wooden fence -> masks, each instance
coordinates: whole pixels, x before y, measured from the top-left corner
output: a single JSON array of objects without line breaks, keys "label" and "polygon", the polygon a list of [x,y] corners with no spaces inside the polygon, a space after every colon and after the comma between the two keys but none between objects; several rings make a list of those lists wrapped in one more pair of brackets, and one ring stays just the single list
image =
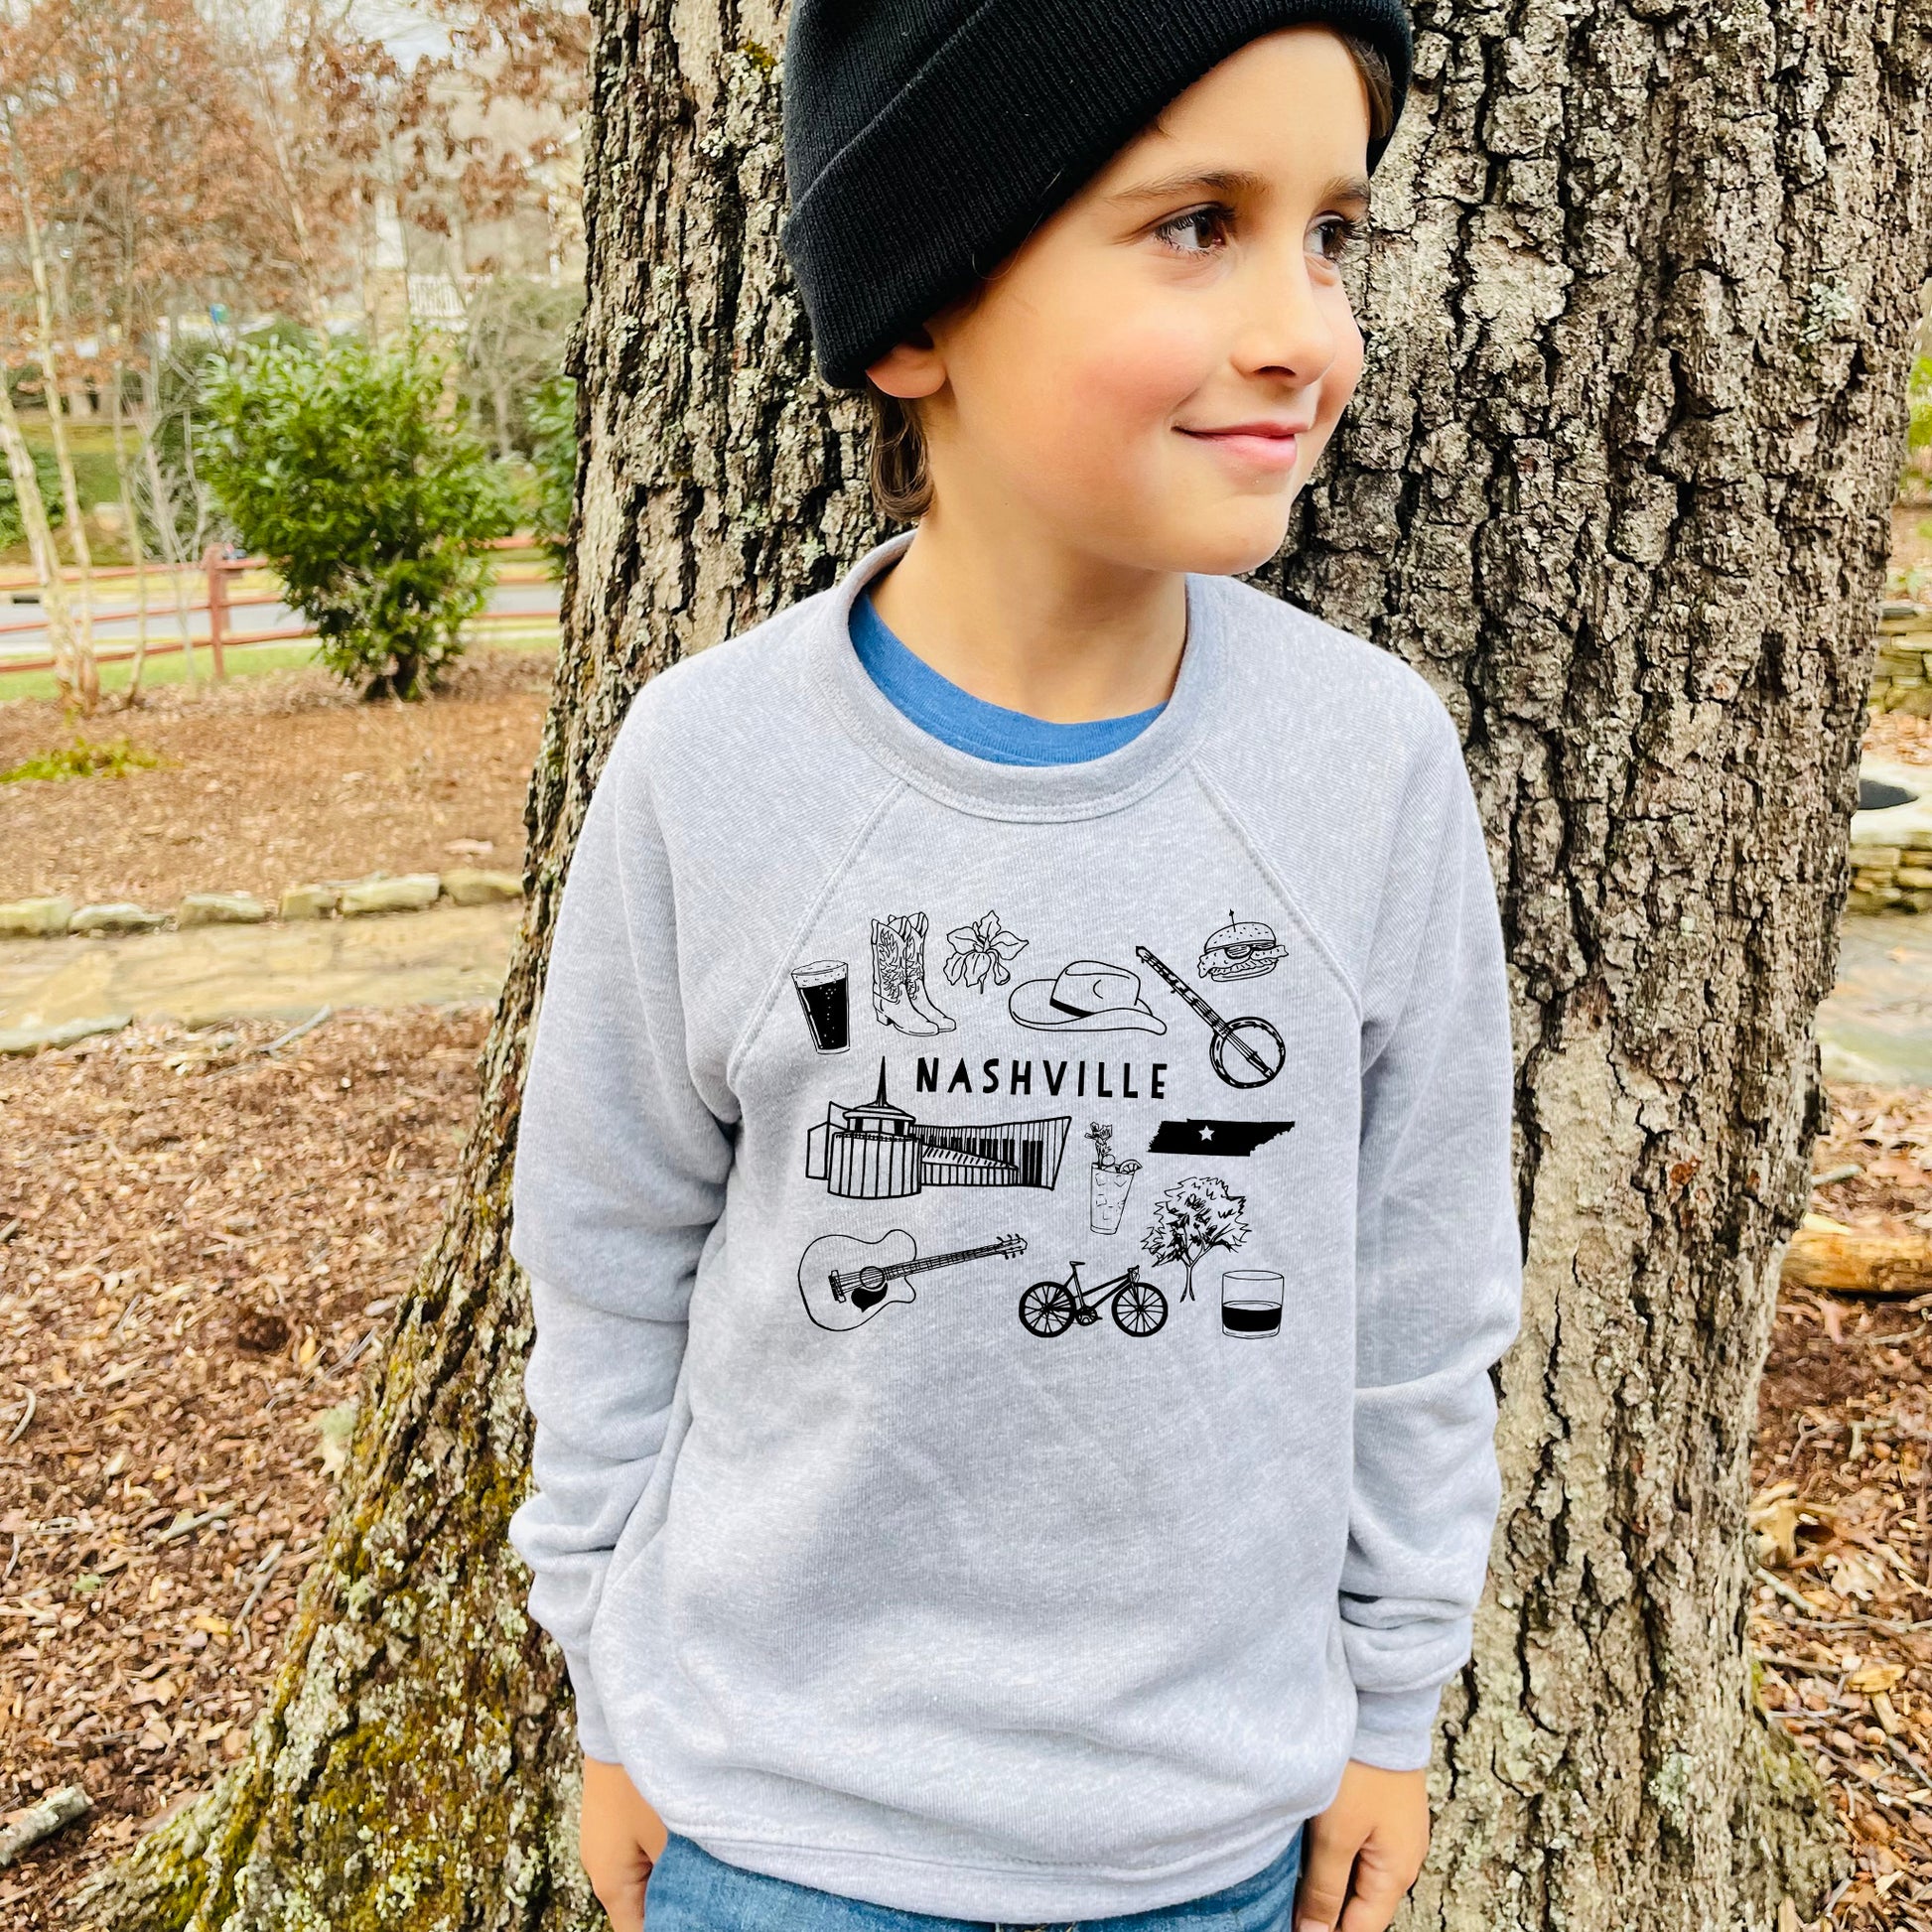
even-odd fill
[{"label": "wooden fence", "polygon": [[[241,609],[282,606],[287,599],[276,591],[235,593],[229,581],[243,572],[269,569],[266,558],[225,556],[219,546],[210,546],[199,565],[172,566],[161,563],[93,570],[87,579],[90,588],[110,582],[148,580],[163,601],[149,597],[143,608],[94,613],[94,621],[127,622],[145,617],[190,625],[189,637],[173,634],[150,640],[143,648],[138,639],[114,639],[108,648],[94,647],[94,660],[98,666],[181,653],[195,644],[207,647],[214,678],[225,678],[224,652],[229,648],[317,636],[313,624],[250,629],[234,627],[232,614]],[[55,671],[59,662],[52,656],[29,659],[0,656],[0,674]],[[31,573],[0,573],[0,598],[17,591],[39,592],[39,581]],[[485,611],[471,621],[479,623],[530,624],[539,613]],[[45,613],[29,619],[0,620],[0,637],[47,629]],[[192,577],[197,593],[177,604],[172,581],[178,572]],[[534,539],[525,534],[496,540],[488,547],[501,550],[533,547]],[[498,578],[501,583],[549,582],[547,568],[528,578]],[[62,572],[64,583],[78,586],[81,573],[70,568]],[[194,630],[196,617],[206,616],[206,631]]]}]

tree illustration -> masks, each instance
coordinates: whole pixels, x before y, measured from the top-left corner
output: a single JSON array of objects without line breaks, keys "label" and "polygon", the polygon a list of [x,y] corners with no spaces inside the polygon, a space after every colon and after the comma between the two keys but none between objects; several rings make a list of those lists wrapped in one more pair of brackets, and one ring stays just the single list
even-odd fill
[{"label": "tree illustration", "polygon": [[1218,1177],[1189,1177],[1171,1184],[1155,1202],[1152,1221],[1141,1241],[1156,1265],[1178,1261],[1186,1273],[1180,1300],[1193,1299],[1192,1272],[1196,1263],[1212,1249],[1234,1250],[1245,1240],[1251,1229],[1241,1216],[1246,1196],[1233,1194]]}]

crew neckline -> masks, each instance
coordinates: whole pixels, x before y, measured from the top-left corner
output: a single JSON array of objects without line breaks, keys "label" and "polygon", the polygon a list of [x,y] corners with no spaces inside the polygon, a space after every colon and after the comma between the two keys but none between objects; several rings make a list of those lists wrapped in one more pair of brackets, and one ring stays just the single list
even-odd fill
[{"label": "crew neckline", "polygon": [[874,594],[881,579],[876,578],[859,590],[851,608],[850,630],[855,650],[875,685],[918,728],[954,748],[998,763],[1030,766],[1087,761],[1130,742],[1158,718],[1167,700],[1133,712],[1080,721],[1054,721],[981,698],[938,671],[899,637],[878,611]]},{"label": "crew neckline", "polygon": [[1193,751],[1224,673],[1225,616],[1216,578],[1193,572],[1185,574],[1186,633],[1173,691],[1155,718],[1123,746],[1077,762],[1018,764],[983,759],[936,738],[913,722],[877,686],[854,646],[849,625],[860,593],[908,548],[916,532],[897,532],[861,556],[826,594],[808,642],[814,672],[823,692],[848,732],[885,766],[919,789],[961,810],[987,817],[1014,820],[1047,820],[1094,816],[1120,809],[1165,781]]}]

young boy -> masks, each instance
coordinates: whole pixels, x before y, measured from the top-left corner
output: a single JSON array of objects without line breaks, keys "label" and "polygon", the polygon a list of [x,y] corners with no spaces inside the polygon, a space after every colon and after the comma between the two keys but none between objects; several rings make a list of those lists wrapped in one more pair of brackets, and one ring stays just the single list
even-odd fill
[{"label": "young boy", "polygon": [[1266,561],[1360,373],[1361,344],[1337,266],[1408,83],[1410,29],[1396,0],[795,0],[786,51],[787,242],[827,379],[873,395],[881,497],[917,526],[872,549],[830,589],[655,678],[635,700],[587,813],[558,923],[522,1116],[513,1250],[532,1281],[536,1489],[511,1526],[576,1691],[586,1869],[620,1932],[937,1932],[1025,1926],[1381,1932],[1422,1863],[1439,1690],[1465,1664],[1499,1494],[1490,1371],[1518,1326],[1520,1253],[1510,1173],[1511,1038],[1494,886],[1454,725],[1426,682],[1397,659],[1234,579]]}]

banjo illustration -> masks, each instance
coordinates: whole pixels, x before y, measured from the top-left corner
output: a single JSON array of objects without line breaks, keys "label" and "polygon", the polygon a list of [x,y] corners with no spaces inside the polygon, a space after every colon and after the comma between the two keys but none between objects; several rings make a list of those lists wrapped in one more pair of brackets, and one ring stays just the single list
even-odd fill
[{"label": "banjo illustration", "polygon": [[1209,1027],[1213,1035],[1208,1053],[1214,1071],[1225,1083],[1237,1087],[1258,1087],[1276,1078],[1286,1060],[1284,1038],[1272,1023],[1258,1015],[1226,1020],[1145,946],[1136,946],[1136,956],[1155,971]]},{"label": "banjo illustration", "polygon": [[1018,1257],[1028,1245],[1020,1234],[1007,1234],[988,1244],[919,1258],[913,1236],[904,1229],[895,1229],[872,1241],[841,1234],[828,1234],[811,1241],[800,1260],[798,1282],[807,1312],[819,1327],[842,1331],[863,1324],[890,1302],[910,1303],[916,1296],[908,1277],[923,1271],[947,1267],[990,1256]]}]

